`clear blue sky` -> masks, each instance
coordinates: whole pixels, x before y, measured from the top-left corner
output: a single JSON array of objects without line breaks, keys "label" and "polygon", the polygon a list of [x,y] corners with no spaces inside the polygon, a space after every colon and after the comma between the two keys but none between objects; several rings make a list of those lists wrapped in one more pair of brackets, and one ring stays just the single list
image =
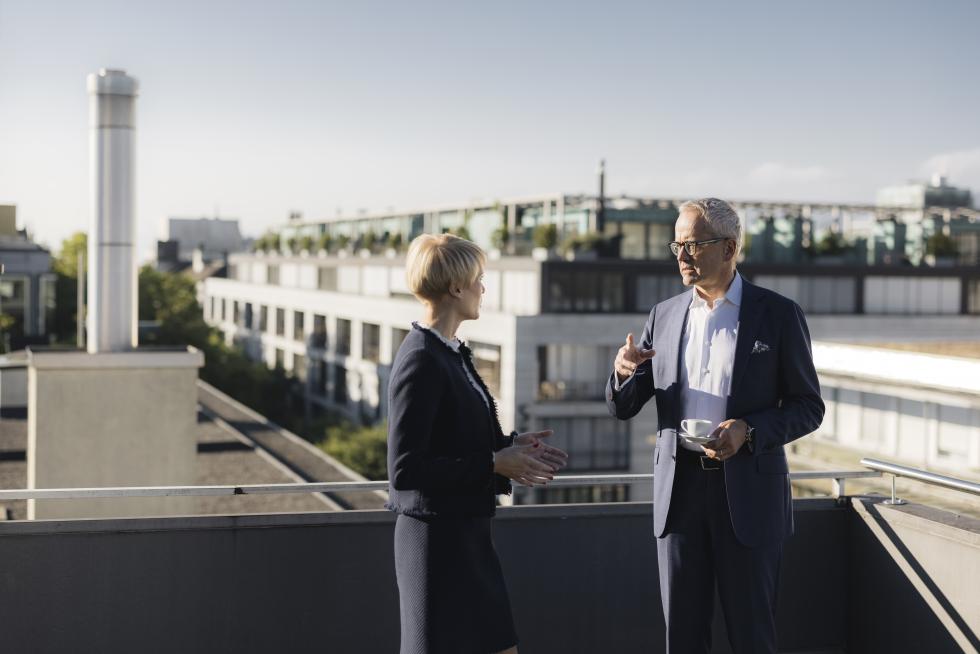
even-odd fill
[{"label": "clear blue sky", "polygon": [[57,248],[69,232],[87,229],[88,186],[86,74],[103,67],[123,68],[139,79],[137,193],[141,256],[150,250],[166,216],[237,216],[249,235],[284,221],[290,209],[314,218],[366,209],[404,208],[543,193],[592,191],[597,160],[606,157],[610,192],[678,197],[709,195],[747,199],[872,201],[877,188],[946,168],[951,182],[980,190],[979,2],[953,2],[601,2],[261,2],[61,2],[0,0],[0,203],[17,203],[19,219],[42,241]]}]

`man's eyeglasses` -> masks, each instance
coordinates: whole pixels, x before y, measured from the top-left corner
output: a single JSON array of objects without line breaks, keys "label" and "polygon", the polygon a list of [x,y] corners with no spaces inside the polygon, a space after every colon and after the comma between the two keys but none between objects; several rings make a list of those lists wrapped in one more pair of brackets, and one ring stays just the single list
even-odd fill
[{"label": "man's eyeglasses", "polygon": [[678,256],[682,246],[689,256],[694,256],[697,252],[700,246],[722,241],[731,240],[723,237],[706,240],[679,242],[670,242],[666,244],[673,256]]}]

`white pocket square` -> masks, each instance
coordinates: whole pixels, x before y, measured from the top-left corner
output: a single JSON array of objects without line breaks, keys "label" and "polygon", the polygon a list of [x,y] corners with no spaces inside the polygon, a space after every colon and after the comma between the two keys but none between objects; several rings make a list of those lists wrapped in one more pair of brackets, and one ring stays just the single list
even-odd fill
[{"label": "white pocket square", "polygon": [[768,352],[770,349],[769,345],[757,340],[754,344],[751,352],[754,353]]}]

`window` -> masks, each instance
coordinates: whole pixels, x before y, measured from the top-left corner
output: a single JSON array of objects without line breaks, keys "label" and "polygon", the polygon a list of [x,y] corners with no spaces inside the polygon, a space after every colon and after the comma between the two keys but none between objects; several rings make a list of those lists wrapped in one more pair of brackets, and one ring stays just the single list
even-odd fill
[{"label": "window", "polygon": [[246,302],[244,309],[244,325],[245,329],[251,330],[253,327],[253,310],[252,303]]},{"label": "window", "polygon": [[366,322],[362,324],[362,353],[361,358],[375,363],[379,362],[380,354],[380,326]]},{"label": "window", "polygon": [[648,312],[655,304],[684,292],[685,288],[676,274],[670,275],[639,275],[636,279],[635,306],[638,311]]},{"label": "window", "polygon": [[240,305],[238,301],[232,301],[233,315],[233,323],[237,325],[240,320]]},{"label": "window", "polygon": [[273,285],[278,285],[280,282],[280,271],[278,265],[269,264],[267,271],[267,283]]},{"label": "window", "polygon": [[279,348],[275,348],[275,367],[280,370],[284,370],[285,356],[285,351]]},{"label": "window", "polygon": [[605,397],[605,383],[612,370],[614,361],[619,345],[593,346],[559,344],[538,347],[538,400],[547,401],[579,400],[584,401],[602,401]]},{"label": "window", "polygon": [[217,305],[218,299],[212,296],[209,303],[209,315],[212,321],[218,321],[219,317],[216,312],[217,310]]},{"label": "window", "polygon": [[38,333],[44,334],[53,329],[54,325],[56,306],[56,288],[57,278],[53,275],[46,275],[41,278],[40,294],[41,293],[40,303],[42,310],[41,316],[42,322]]},{"label": "window", "polygon": [[293,340],[301,342],[305,342],[304,323],[305,314],[301,311],[294,311],[293,324]]},{"label": "window", "polygon": [[295,378],[301,382],[305,382],[307,379],[307,361],[305,356],[294,353],[292,364],[293,364],[292,373]]},{"label": "window", "polygon": [[336,330],[336,354],[341,355],[349,355],[351,346],[351,321],[346,319],[337,319]]},{"label": "window", "polygon": [[333,267],[320,267],[318,270],[318,290],[337,291],[337,270]]},{"label": "window", "polygon": [[310,368],[310,373],[311,377],[309,387],[312,394],[322,397],[326,395],[327,379],[327,365],[325,361],[321,360],[315,360]]},{"label": "window", "polygon": [[484,381],[487,387],[495,398],[500,398],[501,354],[499,346],[476,342],[471,342],[469,345],[473,353],[474,364],[480,376]]},{"label": "window", "polygon": [[405,338],[409,332],[408,330],[399,328],[393,328],[391,336],[392,338],[392,346],[391,350],[393,359]]},{"label": "window", "polygon": [[540,427],[553,429],[555,433],[549,440],[552,445],[565,451],[570,455],[567,470],[617,470],[628,469],[630,462],[630,424],[611,417],[597,417],[577,416],[575,417],[543,417],[538,420]]},{"label": "window", "polygon": [[551,272],[549,280],[547,304],[551,312],[625,312],[624,279],[622,273],[600,273],[594,270],[560,271],[556,270]]},{"label": "window", "polygon": [[327,333],[326,328],[326,317],[322,315],[314,314],[313,321],[313,332],[311,342],[311,346],[318,349],[325,349]]},{"label": "window", "polygon": [[[11,338],[12,342],[17,343],[27,331],[29,316],[26,309],[27,305],[26,301],[28,278],[12,278],[0,279],[0,312],[8,315],[13,319],[13,323],[6,332]],[[13,349],[19,349],[19,345],[12,345]]]},{"label": "window", "polygon": [[260,312],[258,330],[261,331],[267,331],[268,327],[268,307],[264,305],[260,305]]},{"label": "window", "polygon": [[345,367],[337,364],[334,368],[334,375],[333,398],[334,402],[338,404],[344,405],[348,402],[347,379],[347,372]]},{"label": "window", "polygon": [[276,308],[276,315],[275,334],[278,336],[285,336],[285,310],[281,308]]},{"label": "window", "polygon": [[968,283],[967,312],[971,314],[980,314],[980,279],[971,279]]},{"label": "window", "polygon": [[221,315],[220,317],[221,321],[227,321],[229,316],[228,307],[228,299],[221,299]]}]

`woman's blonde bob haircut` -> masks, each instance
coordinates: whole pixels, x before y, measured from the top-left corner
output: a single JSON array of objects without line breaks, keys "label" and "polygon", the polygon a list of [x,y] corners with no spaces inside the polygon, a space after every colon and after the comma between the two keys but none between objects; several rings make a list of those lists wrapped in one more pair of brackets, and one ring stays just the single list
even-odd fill
[{"label": "woman's blonde bob haircut", "polygon": [[482,249],[471,241],[447,233],[439,235],[422,234],[415,238],[410,245],[406,260],[406,279],[409,290],[420,300],[434,302],[439,300],[454,288],[468,287],[475,282],[486,262],[486,256]]}]

